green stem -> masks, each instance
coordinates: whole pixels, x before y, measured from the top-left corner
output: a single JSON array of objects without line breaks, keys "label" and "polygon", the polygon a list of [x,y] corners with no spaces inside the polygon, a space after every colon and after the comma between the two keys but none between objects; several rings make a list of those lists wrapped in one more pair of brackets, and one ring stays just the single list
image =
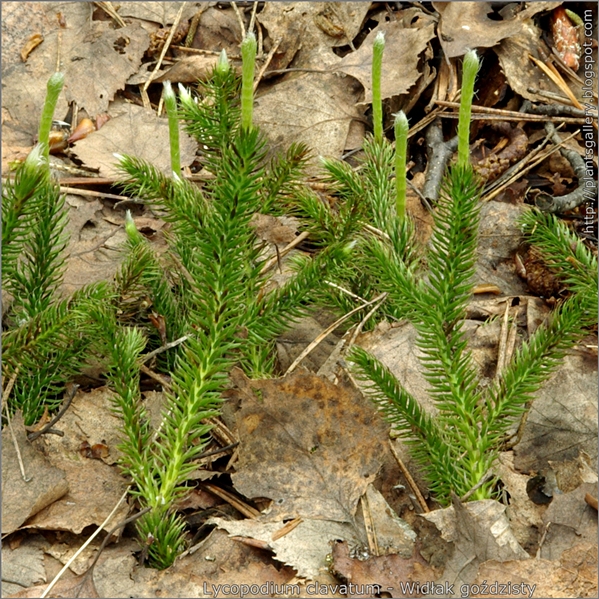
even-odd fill
[{"label": "green stem", "polygon": [[43,145],[43,152],[46,159],[49,157],[49,139],[54,113],[58,99],[64,84],[64,75],[60,72],[55,72],[48,81],[47,86],[47,93],[42,112],[38,137],[38,141]]},{"label": "green stem", "polygon": [[242,82],[241,105],[241,124],[243,129],[249,129],[252,127],[254,71],[256,54],[256,39],[254,34],[250,31],[241,44],[242,64]]},{"label": "green stem", "polygon": [[177,105],[176,98],[171,85],[170,81],[165,81],[163,85],[163,97],[168,117],[169,131],[169,137],[171,164],[171,169],[174,174],[179,175],[181,171],[180,156],[179,127],[179,121],[177,111]]},{"label": "green stem", "polygon": [[463,63],[463,69],[461,95],[458,126],[458,165],[462,167],[468,166],[470,154],[469,145],[471,113],[474,85],[480,62],[475,51],[471,50],[466,53]]},{"label": "green stem", "polygon": [[406,187],[407,183],[406,178],[407,143],[409,126],[405,112],[401,111],[395,115],[395,122],[394,126],[396,143],[395,154],[396,195],[396,212],[400,222],[404,222],[406,209]]},{"label": "green stem", "polygon": [[382,60],[385,43],[384,32],[380,31],[375,38],[373,45],[372,68],[372,102],[373,120],[374,138],[377,143],[381,142],[383,138],[383,128],[382,109],[381,88]]}]

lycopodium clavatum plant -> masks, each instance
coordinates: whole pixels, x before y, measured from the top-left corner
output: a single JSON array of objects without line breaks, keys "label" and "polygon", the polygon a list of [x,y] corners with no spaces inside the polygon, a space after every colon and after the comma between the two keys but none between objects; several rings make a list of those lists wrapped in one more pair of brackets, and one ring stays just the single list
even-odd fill
[{"label": "lycopodium clavatum plant", "polygon": [[39,128],[39,142],[2,187],[2,273],[3,299],[2,367],[3,389],[8,397],[6,408],[11,412],[21,408],[26,425],[32,425],[41,417],[46,409],[51,411],[60,405],[65,384],[81,371],[88,358],[92,340],[96,334],[96,327],[90,316],[90,307],[109,296],[109,285],[101,284],[85,287],[69,298],[62,297],[59,290],[63,277],[68,239],[65,231],[68,215],[58,182],[51,172],[49,162],[49,137],[54,112],[64,81],[62,73],[54,73],[49,80]]},{"label": "lycopodium clavatum plant", "polygon": [[564,353],[584,332],[584,327],[597,322],[597,262],[589,251],[553,217],[531,212],[522,220],[529,239],[547,255],[550,264],[561,271],[565,284],[571,288],[571,296],[558,306],[547,323],[539,328],[520,348],[492,385],[484,387],[467,345],[463,325],[474,284],[479,214],[480,184],[469,163],[469,124],[474,84],[479,62],[473,50],[464,59],[459,125],[458,161],[446,174],[441,201],[436,208],[433,236],[424,254],[418,259],[406,260],[405,253],[399,251],[390,232],[388,238],[371,236],[366,253],[381,290],[388,292],[389,312],[413,324],[418,334],[418,345],[422,352],[422,365],[437,412],[434,416],[424,409],[387,367],[365,350],[355,346],[348,355],[353,370],[378,408],[406,440],[412,453],[422,468],[434,497],[443,505],[449,504],[452,493],[475,500],[495,497],[497,479],[493,475],[493,467],[508,430],[530,406],[536,392],[559,364]]},{"label": "lycopodium clavatum plant", "polygon": [[[274,340],[298,317],[305,314],[328,267],[345,255],[339,242],[309,258],[296,262],[294,275],[283,286],[268,288],[267,257],[252,228],[252,218],[256,213],[283,209],[297,185],[307,153],[303,145],[292,146],[285,156],[267,164],[265,139],[252,121],[254,69],[256,40],[250,33],[242,43],[242,81],[238,80],[223,51],[208,81],[200,85],[197,97],[181,86],[177,108],[169,85],[165,85],[165,103],[171,125],[171,156],[178,156],[177,119],[183,122],[188,133],[198,139],[203,165],[213,175],[201,189],[181,175],[178,158],[171,161],[173,172],[166,175],[147,163],[132,157],[118,157],[127,192],[143,199],[169,223],[168,251],[158,258],[129,218],[127,222],[128,255],[116,285],[133,304],[150,303],[154,319],[161,317],[163,338],[159,340],[155,327],[148,340],[131,328],[124,331],[107,324],[114,350],[110,377],[117,394],[117,410],[123,414],[125,433],[123,466],[131,478],[141,505],[152,509],[137,522],[142,543],[147,545],[150,565],[160,568],[169,566],[186,545],[184,522],[174,509],[174,501],[186,492],[186,483],[209,439],[210,426],[205,420],[218,415],[229,372],[234,364],[239,364],[249,376],[273,376],[275,364]],[[184,334],[188,336],[171,361],[162,362],[169,370],[173,386],[168,389],[162,424],[152,444],[140,401],[137,374],[145,343],[150,347],[173,341]]]},{"label": "lycopodium clavatum plant", "polygon": [[[383,116],[381,92],[382,63],[385,44],[384,33],[379,32],[374,39],[371,75],[373,134],[365,139],[362,159],[355,170],[346,162],[334,159],[323,159],[331,201],[325,201],[314,191],[306,189],[296,196],[295,211],[310,232],[310,239],[324,247],[342,240],[348,240],[353,246],[352,260],[336,265],[321,293],[321,301],[344,314],[381,294],[379,282],[372,269],[371,253],[368,249],[371,234],[387,239],[393,246],[395,254],[402,257],[406,264],[411,263],[419,253],[413,234],[413,223],[406,215],[406,168],[408,121],[404,113],[400,112],[395,119],[396,152],[392,144],[383,134]],[[377,320],[387,315],[393,317],[398,315],[387,312],[395,307],[389,303],[380,307],[376,316],[365,326],[374,326]],[[363,316],[358,312],[353,320],[360,320]],[[370,233],[364,235],[366,227]]]}]

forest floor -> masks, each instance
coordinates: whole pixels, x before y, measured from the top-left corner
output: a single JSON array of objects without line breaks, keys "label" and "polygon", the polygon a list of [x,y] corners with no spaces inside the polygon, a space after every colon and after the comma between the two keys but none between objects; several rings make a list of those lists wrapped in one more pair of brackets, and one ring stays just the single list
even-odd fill
[{"label": "forest floor", "polygon": [[[68,201],[70,241],[63,290],[65,296],[91,282],[112,279],[123,255],[125,210],[131,210],[138,229],[159,248],[164,246],[165,223],[146,206],[121,194],[113,153],[139,156],[168,172],[170,164],[167,120],[158,112],[163,80],[191,86],[210,71],[223,47],[236,69],[240,66],[239,44],[247,28],[258,32],[256,119],[275,153],[300,140],[313,150],[308,172],[315,185],[323,179],[318,156],[342,158],[356,165],[370,122],[372,43],[378,30],[386,33],[382,88],[386,132],[392,135],[392,114],[403,109],[410,121],[409,212],[424,243],[430,236],[433,216],[421,197],[427,174],[427,128],[439,116],[445,140],[455,135],[461,59],[467,49],[477,48],[482,58],[473,116],[473,161],[484,180],[476,287],[465,325],[474,358],[485,381],[495,378],[499,349],[510,322],[517,323],[516,347],[545,320],[563,291],[523,243],[517,219],[536,200],[551,204],[579,188],[573,166],[548,137],[544,124],[553,121],[566,148],[584,156],[584,102],[597,106],[597,96],[585,100],[584,65],[577,68],[557,45],[554,10],[562,3],[377,2],[119,2],[19,2],[2,4],[2,175],[33,148],[48,78],[60,66],[66,83],[54,117],[69,124],[69,133],[57,131],[57,149],[51,160]],[[192,548],[168,570],[158,571],[139,565],[140,548],[132,530],[118,531],[100,556],[91,576],[85,577],[105,535],[101,534],[75,558],[47,597],[416,597],[434,594],[447,597],[597,597],[597,334],[592,332],[572,350],[532,404],[517,444],[501,454],[496,470],[503,487],[502,501],[459,502],[444,510],[431,498],[410,453],[346,377],[343,356],[352,331],[341,325],[322,336],[337,316],[319,309],[277,340],[279,378],[249,383],[239,373],[221,419],[222,433],[241,445],[199,468],[188,493],[176,508],[186,515]],[[101,371],[90,368],[59,426],[64,436],[45,435],[30,444],[17,414],[12,423],[31,482],[24,486],[13,442],[5,428],[2,435],[3,495],[2,597],[37,597],[99,525],[108,530],[129,516],[134,506],[120,500],[129,484],[117,467],[120,427]],[[423,405],[430,404],[412,326],[383,322],[354,340],[383,361]],[[594,250],[597,242],[596,202],[582,202],[559,215]],[[150,365],[142,379],[143,398],[157,422],[164,391]],[[293,219],[263,218],[257,232],[274,247],[282,227],[295,236]],[[201,180],[195,141],[182,134],[181,157],[185,175]],[[582,16],[588,10],[596,40],[597,4],[572,2],[567,7]],[[315,435],[328,440],[325,451],[315,456],[301,448]],[[262,424],[254,435],[243,422],[250,415]],[[293,361],[320,336],[320,340],[291,372]],[[542,68],[552,55],[558,83]],[[307,408],[305,399],[317,391],[323,400]],[[83,119],[81,139],[67,139]],[[552,113],[538,114],[534,106],[554,106]]]}]

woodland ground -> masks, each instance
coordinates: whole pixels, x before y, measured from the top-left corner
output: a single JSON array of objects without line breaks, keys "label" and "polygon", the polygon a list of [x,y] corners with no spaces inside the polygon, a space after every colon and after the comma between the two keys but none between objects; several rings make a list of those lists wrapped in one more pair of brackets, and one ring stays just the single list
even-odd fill
[{"label": "woodland ground", "polygon": [[[552,11],[562,3],[466,3],[277,2],[232,4],[211,2],[31,3],[2,4],[2,174],[33,147],[48,78],[59,63],[67,81],[54,117],[75,124],[89,117],[92,129],[51,158],[68,200],[70,241],[63,291],[66,296],[89,282],[111,279],[121,261],[125,210],[131,209],[138,229],[159,248],[164,247],[165,223],[138,201],[121,195],[113,153],[137,155],[168,171],[169,165],[167,120],[157,114],[163,80],[191,85],[210,71],[223,47],[234,65],[239,66],[239,43],[251,20],[257,31],[259,51],[255,121],[268,137],[273,154],[300,140],[311,147],[310,184],[323,190],[318,156],[343,157],[357,165],[364,137],[370,130],[370,60],[374,35],[381,30],[386,34],[382,89],[387,134],[391,135],[392,113],[403,109],[410,121],[409,180],[420,191],[428,178],[426,128],[441,115],[445,140],[453,136],[461,58],[467,48],[477,48],[483,58],[475,103],[482,108],[472,127],[473,159],[485,180],[477,271],[478,292],[472,300],[466,325],[474,357],[488,381],[496,376],[498,359],[509,359],[508,320],[516,324],[516,344],[532,333],[547,316],[563,290],[522,242],[517,217],[542,193],[551,199],[571,193],[578,185],[571,163],[557,150],[533,162],[546,137],[544,122],[553,119],[567,148],[583,155],[580,113],[517,116],[523,101],[556,104],[565,94],[527,54],[543,58],[555,41]],[[504,489],[503,502],[460,503],[441,511],[430,496],[406,450],[346,377],[342,352],[353,331],[340,326],[324,337],[291,374],[291,363],[337,318],[321,309],[286,333],[277,343],[279,379],[254,383],[264,401],[258,404],[246,380],[236,374],[214,448],[239,440],[240,448],[203,465],[190,492],[180,503],[198,547],[162,573],[138,566],[139,548],[129,529],[105,549],[82,590],[76,591],[96,554],[103,534],[79,555],[48,596],[175,597],[293,596],[297,584],[302,596],[413,596],[401,585],[410,582],[456,585],[451,596],[464,596],[463,584],[474,597],[517,596],[515,588],[544,597],[597,597],[597,508],[587,503],[597,496],[597,336],[593,332],[570,353],[532,405],[517,446],[502,453],[497,467]],[[23,484],[11,436],[3,429],[2,596],[37,597],[90,534],[102,524],[128,486],[116,467],[120,422],[114,414],[101,371],[90,367],[72,404],[57,426],[65,436],[45,435],[30,444],[18,415],[12,421],[31,483]],[[429,401],[411,325],[384,322],[354,341],[381,359],[425,406]],[[256,234],[281,252],[298,233],[294,219],[263,215],[256,220]],[[560,215],[592,249],[597,246],[596,218],[585,203]],[[155,421],[159,421],[163,386],[149,363],[141,382],[145,401]],[[423,243],[431,234],[430,208],[411,190],[407,205]],[[196,142],[182,135],[181,159],[187,175],[200,182],[206,173],[198,169]],[[316,456],[296,449],[315,435],[328,440],[325,452]],[[557,66],[571,94],[582,100],[583,84],[563,66]],[[597,4],[573,2],[567,6],[580,15],[592,9],[592,25],[597,32]],[[122,503],[106,530],[127,517],[132,507]],[[412,484],[419,486],[427,505],[418,502]],[[515,176],[505,181],[501,174],[516,164]],[[316,389],[323,400],[306,407]],[[407,481],[396,455],[416,482]],[[379,590],[341,585],[381,585]],[[261,423],[256,435],[247,418]],[[361,475],[365,463],[372,477]]]}]

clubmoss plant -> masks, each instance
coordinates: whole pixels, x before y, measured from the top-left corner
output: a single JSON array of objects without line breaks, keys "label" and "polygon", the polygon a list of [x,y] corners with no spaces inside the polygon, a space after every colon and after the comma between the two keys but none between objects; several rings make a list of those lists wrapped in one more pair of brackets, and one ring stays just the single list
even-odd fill
[{"label": "clubmoss plant", "polygon": [[52,410],[58,406],[65,383],[80,371],[86,359],[95,328],[89,317],[88,308],[96,301],[100,301],[109,293],[106,285],[88,286],[67,299],[61,299],[59,292],[65,265],[65,250],[68,240],[65,234],[67,214],[64,197],[60,193],[59,185],[51,173],[48,160],[48,137],[57,100],[63,84],[62,73],[54,73],[48,83],[48,90],[40,123],[39,143],[3,187],[2,218],[2,288],[8,295],[8,307],[3,317],[2,345],[3,349],[2,373],[5,385],[12,380],[14,385],[7,406],[9,410],[22,409],[26,425],[35,424],[46,408]]},{"label": "clubmoss plant", "polygon": [[[370,234],[364,234],[366,225],[375,228],[379,235],[389,239],[398,254],[410,263],[418,253],[413,234],[413,224],[405,211],[406,194],[407,118],[401,113],[396,119],[396,151],[383,134],[381,91],[382,61],[384,46],[384,35],[380,31],[373,44],[372,76],[373,106],[373,135],[365,139],[363,158],[358,168],[352,169],[347,163],[337,160],[323,160],[323,166],[328,176],[327,180],[334,203],[324,202],[316,193],[305,190],[297,195],[295,211],[311,234],[311,240],[324,246],[343,240],[351,241],[354,247],[352,263],[338,264],[331,274],[331,286],[322,288],[321,301],[326,305],[332,305],[344,314],[355,308],[357,303],[370,300],[380,293],[377,277],[373,275],[369,250]],[[387,315],[392,317],[385,304],[367,326],[374,326],[377,320]],[[361,315],[357,314],[354,320],[360,319]]]},{"label": "clubmoss plant", "polygon": [[[298,265],[296,275],[280,288],[267,291],[268,274],[264,270],[266,256],[251,224],[252,217],[266,206],[284,206],[287,198],[278,198],[283,191],[292,191],[306,151],[300,145],[290,149],[287,162],[282,158],[267,167],[265,143],[257,127],[252,125],[252,91],[256,41],[249,35],[241,46],[244,63],[240,98],[240,84],[222,54],[209,80],[200,86],[200,99],[183,89],[180,95],[179,113],[188,131],[200,142],[205,166],[214,176],[202,189],[175,174],[167,176],[145,162],[129,157],[120,157],[120,167],[126,175],[126,188],[156,209],[171,226],[166,255],[156,257],[128,217],[126,224],[129,253],[118,279],[120,295],[134,298],[133,304],[139,306],[141,298],[148,298],[155,312],[164,319],[166,341],[172,341],[174,335],[190,335],[176,356],[170,372],[173,387],[168,392],[162,426],[154,443],[148,449],[140,412],[124,420],[129,451],[144,448],[138,457],[128,455],[126,470],[132,477],[140,502],[152,510],[139,520],[138,528],[143,542],[148,542],[150,564],[161,569],[170,565],[185,545],[184,524],[172,505],[186,490],[186,483],[208,441],[210,428],[205,420],[218,415],[230,368],[238,362],[250,376],[271,376],[274,371],[274,339],[305,312],[328,266],[345,255],[338,243]],[[133,373],[141,345],[136,333],[119,333],[112,342],[130,356],[126,363],[118,363],[113,355],[113,383],[118,392],[120,412],[139,409],[137,386],[123,386],[124,372]],[[171,136],[171,154],[177,153],[176,139]]]},{"label": "clubmoss plant", "polygon": [[480,385],[479,376],[466,342],[463,325],[474,282],[479,214],[480,185],[464,152],[468,142],[470,108],[477,65],[475,53],[469,53],[465,62],[459,129],[462,152],[455,166],[449,170],[444,183],[442,198],[436,210],[434,232],[423,261],[407,261],[390,241],[373,238],[368,246],[374,261],[370,267],[377,275],[381,290],[388,292],[392,311],[399,317],[409,320],[418,331],[418,344],[423,354],[422,363],[430,394],[438,410],[435,417],[429,415],[382,363],[361,348],[353,348],[349,357],[355,373],[364,383],[368,393],[384,415],[404,437],[427,477],[431,491],[442,505],[449,504],[452,491],[460,497],[469,493],[471,499],[493,498],[496,480],[490,475],[504,436],[516,418],[528,409],[535,393],[559,364],[564,353],[596,317],[596,261],[579,241],[574,251],[566,249],[575,242],[557,222],[535,213],[526,216],[524,222],[533,242],[546,249],[556,267],[564,268],[564,276],[573,293],[517,352],[496,383],[485,389]]}]

